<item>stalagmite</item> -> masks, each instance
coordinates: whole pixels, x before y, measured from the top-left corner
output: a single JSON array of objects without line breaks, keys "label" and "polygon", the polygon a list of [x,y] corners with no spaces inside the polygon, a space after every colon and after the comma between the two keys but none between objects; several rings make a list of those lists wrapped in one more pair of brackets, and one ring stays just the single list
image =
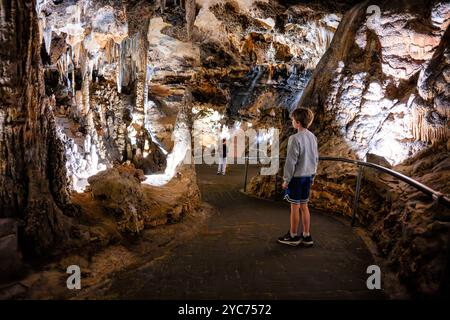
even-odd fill
[{"label": "stalagmite", "polygon": [[90,109],[90,83],[91,79],[90,74],[87,69],[84,73],[82,85],[83,106],[84,108],[82,112],[82,115],[85,115]]},{"label": "stalagmite", "polygon": [[51,48],[52,36],[53,29],[51,25],[50,26],[46,26],[46,27],[44,30],[43,35],[45,46],[46,51],[49,56],[50,56],[51,52]]},{"label": "stalagmite", "polygon": [[157,138],[156,136],[156,132],[154,128],[155,126],[163,115],[161,115],[161,113],[158,109],[158,108],[153,101],[149,100],[146,102],[145,111],[145,127],[146,129],[149,133],[153,142],[156,144],[164,155],[167,155],[168,153]]},{"label": "stalagmite", "polygon": [[71,50],[71,54],[72,72],[72,79],[71,83],[72,89],[72,94],[75,95],[75,71],[74,54],[74,49],[72,45]]},{"label": "stalagmite", "polygon": [[268,61],[273,63],[274,61],[275,63],[275,53],[276,53],[274,48],[273,46],[273,42],[271,42],[268,50],[267,51],[266,56]]},{"label": "stalagmite", "polygon": [[196,14],[196,7],[195,0],[186,0],[185,3],[186,16],[187,28],[187,36],[190,41],[192,39],[192,35]]},{"label": "stalagmite", "polygon": [[191,147],[191,137],[189,123],[188,106],[184,106],[178,113],[176,122],[172,137],[174,141],[174,147],[167,157],[167,165],[163,174],[146,175],[147,179],[142,183],[144,183],[156,186],[162,186],[169,182],[174,176],[179,165],[188,157],[190,157]]},{"label": "stalagmite", "polygon": [[116,80],[117,84],[117,89],[118,93],[121,93],[122,84],[123,76],[123,54],[122,43],[120,43],[119,46],[118,60],[117,67],[116,76],[117,76]]}]

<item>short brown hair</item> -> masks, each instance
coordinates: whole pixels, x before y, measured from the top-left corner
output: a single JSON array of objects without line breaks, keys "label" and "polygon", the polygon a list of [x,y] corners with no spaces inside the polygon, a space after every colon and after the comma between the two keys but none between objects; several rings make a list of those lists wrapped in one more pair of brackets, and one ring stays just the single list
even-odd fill
[{"label": "short brown hair", "polygon": [[311,110],[307,108],[300,107],[296,109],[291,113],[291,118],[300,123],[303,128],[309,128],[312,123],[314,118],[314,114]]}]

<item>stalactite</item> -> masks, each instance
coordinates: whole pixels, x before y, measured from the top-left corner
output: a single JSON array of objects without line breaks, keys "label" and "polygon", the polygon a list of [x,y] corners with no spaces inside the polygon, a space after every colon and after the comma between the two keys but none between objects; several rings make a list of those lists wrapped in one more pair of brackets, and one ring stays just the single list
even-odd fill
[{"label": "stalactite", "polygon": [[66,53],[67,54],[62,54],[58,61],[56,62],[56,66],[60,76],[60,79],[61,83],[65,83],[63,82],[68,80],[65,79],[68,79],[68,54]]},{"label": "stalactite", "polygon": [[412,111],[411,124],[410,124],[412,132],[414,138],[421,141],[434,143],[440,141],[448,139],[450,135],[449,128],[445,124],[445,120],[443,124],[437,123],[432,124],[426,119],[429,115],[430,111],[426,108],[415,105]]},{"label": "stalactite", "polygon": [[137,74],[146,67],[147,63],[145,60],[147,55],[142,53],[141,44],[142,40],[140,31],[134,35],[125,39],[119,44],[117,44],[112,41],[110,43],[104,50],[104,58],[101,59],[105,64],[116,63],[116,74],[117,90],[120,94],[122,86],[127,85],[137,79]]},{"label": "stalactite", "polygon": [[269,64],[268,67],[268,78],[267,82],[268,84],[272,83],[272,79],[274,70],[274,66],[271,64]]}]

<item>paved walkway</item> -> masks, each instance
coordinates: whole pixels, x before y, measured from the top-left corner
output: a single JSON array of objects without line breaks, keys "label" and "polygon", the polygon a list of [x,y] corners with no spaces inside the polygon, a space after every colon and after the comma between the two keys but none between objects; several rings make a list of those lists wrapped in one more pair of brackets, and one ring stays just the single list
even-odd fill
[{"label": "paved walkway", "polygon": [[171,254],[157,263],[117,276],[109,290],[115,293],[116,297],[128,299],[377,299],[384,298],[383,293],[366,289],[366,268],[374,262],[363,241],[353,233],[351,228],[330,216],[312,211],[312,234],[316,245],[311,248],[286,246],[277,243],[276,238],[288,230],[289,216],[289,204],[256,199],[245,195],[238,191],[243,187],[243,167],[231,167],[228,176],[215,176],[216,168],[211,166],[197,166],[198,180],[204,200],[215,206],[219,211],[209,219],[208,226],[193,239],[174,248]]}]

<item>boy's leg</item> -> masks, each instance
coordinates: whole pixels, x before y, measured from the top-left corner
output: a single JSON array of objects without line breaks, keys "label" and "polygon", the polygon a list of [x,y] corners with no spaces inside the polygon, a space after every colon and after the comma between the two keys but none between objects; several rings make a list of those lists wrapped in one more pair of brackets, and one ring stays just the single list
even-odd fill
[{"label": "boy's leg", "polygon": [[291,203],[291,207],[290,224],[290,229],[291,235],[295,235],[298,234],[298,227],[300,220],[300,215],[299,211],[300,207],[300,204],[295,204]]},{"label": "boy's leg", "polygon": [[310,190],[312,182],[313,177],[302,177],[301,180],[302,189],[301,187],[300,207],[301,217],[303,229],[303,233],[307,235],[307,237],[310,233],[310,212],[308,207],[308,203],[310,194]]},{"label": "boy's leg", "polygon": [[289,245],[294,246],[298,246],[301,242],[301,238],[298,232],[298,227],[300,220],[300,211],[299,213],[300,205],[300,201],[299,186],[298,187],[299,178],[292,178],[286,191],[285,198],[291,204],[290,209],[290,228],[287,234],[283,236],[278,238],[278,242]]},{"label": "boy's leg", "polygon": [[299,213],[299,209],[300,205],[298,204],[291,203],[290,227],[289,232],[285,235],[278,238],[278,242],[280,243],[287,244],[292,246],[296,246],[300,244],[301,243],[301,239],[299,235],[297,234],[298,232],[298,226],[300,219]]},{"label": "boy's leg", "polygon": [[310,234],[310,214],[308,206],[308,203],[303,203],[298,206],[300,206],[301,216],[303,228],[303,233],[308,234]]}]

